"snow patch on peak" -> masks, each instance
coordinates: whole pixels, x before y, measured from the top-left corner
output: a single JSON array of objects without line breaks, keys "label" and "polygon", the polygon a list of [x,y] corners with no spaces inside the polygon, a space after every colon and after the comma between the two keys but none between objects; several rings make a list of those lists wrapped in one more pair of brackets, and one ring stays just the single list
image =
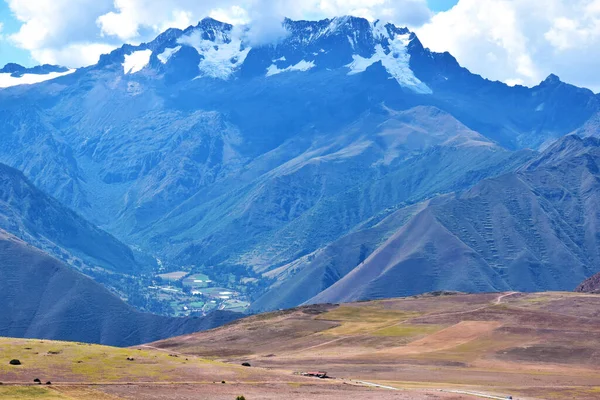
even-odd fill
[{"label": "snow patch on peak", "polygon": [[56,79],[56,78],[74,73],[77,69],[71,69],[64,72],[54,72],[43,74],[28,73],[18,76],[14,76],[10,73],[0,73],[0,88],[6,88],[14,86],[23,85],[29,85],[51,80]]},{"label": "snow patch on peak", "polygon": [[335,32],[350,21],[351,17],[349,16],[343,16],[341,17],[337,17],[333,18],[328,26],[324,32],[324,34],[329,34]]},{"label": "snow patch on peak", "polygon": [[199,69],[201,73],[200,77],[204,76],[209,77],[226,80],[233,74],[235,70],[243,64],[251,48],[243,43],[241,37],[236,37],[233,31],[217,30],[213,31],[214,35],[214,40],[205,40],[200,30],[195,30],[188,35],[181,37],[178,41],[179,44],[194,47],[202,58],[199,64]]},{"label": "snow patch on peak", "polygon": [[178,52],[180,50],[182,46],[178,46],[174,48],[167,48],[160,54],[157,57],[162,64],[166,64],[172,56]]},{"label": "snow patch on peak", "polygon": [[152,52],[151,50],[139,50],[141,51],[136,51],[128,55],[125,55],[123,66],[124,70],[124,74],[134,74],[140,71],[148,65]]},{"label": "snow patch on peak", "polygon": [[384,49],[382,44],[375,45],[375,52],[373,56],[369,58],[365,58],[359,55],[353,55],[353,62],[347,65],[350,70],[348,74],[351,75],[363,72],[369,67],[377,62],[381,62],[383,66],[388,72],[400,85],[411,89],[418,93],[427,94],[433,93],[430,88],[416,77],[410,67],[410,56],[407,50],[410,40],[410,33],[404,34],[390,34],[387,28],[374,25],[374,36],[378,39],[383,39],[382,43],[388,43],[387,49]]},{"label": "snow patch on peak", "polygon": [[283,69],[279,69],[275,64],[271,65],[267,70],[266,77],[271,76],[286,72],[296,71],[300,71],[304,72],[309,70],[315,67],[315,63],[312,61],[307,61],[303,60],[296,64]]},{"label": "snow patch on peak", "polygon": [[364,72],[368,67],[372,65],[379,60],[374,59],[377,54],[370,58],[365,58],[359,55],[353,55],[353,62],[347,65],[350,70],[347,75],[352,75]]}]

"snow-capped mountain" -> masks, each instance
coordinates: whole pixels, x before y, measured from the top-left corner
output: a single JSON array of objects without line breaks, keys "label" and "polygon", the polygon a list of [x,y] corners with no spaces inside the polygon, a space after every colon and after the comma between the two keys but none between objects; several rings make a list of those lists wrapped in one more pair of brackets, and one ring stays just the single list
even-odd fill
[{"label": "snow-capped mountain", "polygon": [[[262,76],[268,77],[289,72],[304,72],[323,70],[343,70],[349,75],[362,73],[375,64],[380,63],[392,78],[402,86],[423,94],[431,93],[431,89],[416,77],[410,67],[409,44],[417,37],[407,29],[378,21],[374,22],[352,17],[344,17],[318,21],[299,21],[285,20],[283,25],[288,35],[272,43],[253,46],[248,35],[249,27],[237,27],[206,18],[196,26],[183,31],[174,29],[168,31],[152,42],[135,47],[126,46],[102,58],[101,65],[121,64],[124,74],[149,73],[155,72],[189,78],[211,78],[224,80]],[[185,69],[187,73],[181,74],[181,69]]]}]

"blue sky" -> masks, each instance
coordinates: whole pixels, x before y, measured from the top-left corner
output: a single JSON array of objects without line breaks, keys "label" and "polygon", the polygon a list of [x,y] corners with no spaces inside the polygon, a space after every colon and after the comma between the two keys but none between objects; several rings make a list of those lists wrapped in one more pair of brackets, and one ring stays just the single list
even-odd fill
[{"label": "blue sky", "polygon": [[17,32],[20,27],[20,23],[13,16],[7,4],[4,0],[0,0],[0,22],[2,25],[2,29],[1,33],[3,38],[0,42],[0,66],[4,66],[7,62],[15,62],[24,65],[32,65],[34,62],[27,51],[20,49],[15,46],[11,45],[8,41],[3,39],[8,35]]},{"label": "blue sky", "polygon": [[[0,0],[0,22],[2,26],[0,45],[0,67],[7,63],[12,62],[27,66],[32,66],[38,64],[31,56],[29,52],[18,47],[12,44],[10,40],[6,40],[8,36],[19,31],[21,24],[13,15],[8,5],[6,0]],[[428,5],[431,10],[435,12],[446,11],[456,4],[458,0],[427,0]]]},{"label": "blue sky", "polygon": [[428,4],[431,10],[435,12],[445,11],[453,7],[458,1],[459,0],[428,0]]}]

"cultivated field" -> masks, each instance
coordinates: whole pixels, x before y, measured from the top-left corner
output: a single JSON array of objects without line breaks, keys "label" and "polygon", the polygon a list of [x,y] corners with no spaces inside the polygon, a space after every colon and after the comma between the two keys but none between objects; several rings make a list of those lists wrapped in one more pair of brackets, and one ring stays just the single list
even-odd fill
[{"label": "cultivated field", "polygon": [[[516,399],[598,399],[600,393],[600,296],[568,293],[516,294],[496,294],[428,296],[335,306],[331,305],[313,306],[251,317],[218,329],[127,349],[72,343],[14,339],[0,339],[0,398],[29,399],[233,399],[242,394],[248,399],[396,399],[452,399],[503,398],[510,394]],[[296,373],[325,370],[333,379],[307,378]],[[42,382],[51,381],[52,385],[33,385],[35,377]],[[20,366],[8,365],[13,357],[23,362]],[[240,366],[244,362],[251,363],[251,367]]]}]

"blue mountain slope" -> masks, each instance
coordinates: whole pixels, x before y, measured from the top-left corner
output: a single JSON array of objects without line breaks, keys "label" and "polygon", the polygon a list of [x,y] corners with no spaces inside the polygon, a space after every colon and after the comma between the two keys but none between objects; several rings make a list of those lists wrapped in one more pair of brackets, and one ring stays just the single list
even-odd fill
[{"label": "blue mountain slope", "polygon": [[584,139],[571,135],[559,140],[538,156],[514,172],[496,178],[483,180],[471,189],[454,196],[443,196],[422,206],[364,261],[341,279],[313,298],[309,302],[336,302],[409,295],[436,290],[489,291],[516,290],[523,291],[572,290],[586,278],[600,271],[600,236],[598,232],[600,197],[600,140],[593,138]]},{"label": "blue mountain slope", "polygon": [[99,229],[35,187],[25,178],[21,172],[0,163],[0,228],[5,230],[33,245],[73,265],[90,268],[100,267],[115,273],[135,274],[140,272],[143,268],[128,247],[109,234]]}]

